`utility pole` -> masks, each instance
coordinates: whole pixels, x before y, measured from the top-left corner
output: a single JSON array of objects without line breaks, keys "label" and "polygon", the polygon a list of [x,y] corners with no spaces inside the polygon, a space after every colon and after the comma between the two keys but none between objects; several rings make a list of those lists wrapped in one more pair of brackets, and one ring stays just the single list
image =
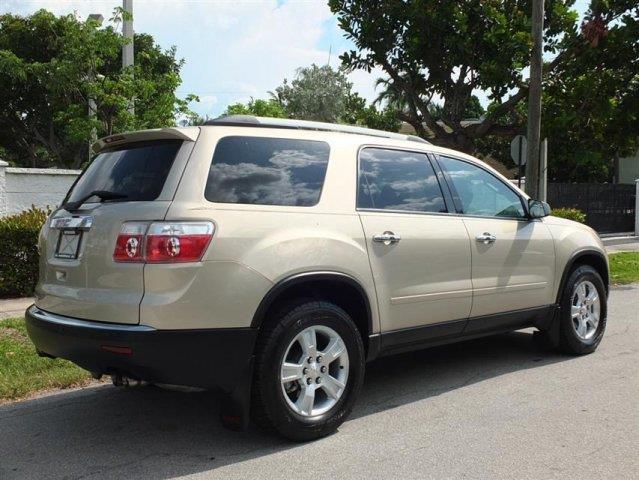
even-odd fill
[{"label": "utility pole", "polygon": [[533,45],[530,66],[527,138],[526,191],[532,199],[539,199],[540,161],[540,140],[541,118],[542,63],[543,41],[544,0],[532,0],[532,35]]},{"label": "utility pole", "polygon": [[133,38],[134,38],[132,17],[133,13],[133,0],[123,0],[123,9],[125,13],[125,17],[123,20],[123,36],[127,42],[122,49],[122,63],[123,69],[134,65],[134,51]]},{"label": "utility pole", "polygon": [[[123,9],[125,13],[123,20],[123,36],[126,41],[122,48],[122,67],[125,69],[134,65],[134,42],[133,19],[133,0],[123,0]],[[129,112],[134,115],[133,98]]]},{"label": "utility pole", "polygon": [[[97,114],[97,105],[95,99],[89,96],[88,101],[88,116],[91,121],[93,121]],[[88,150],[88,160],[91,160],[93,155],[92,146],[97,140],[97,131],[95,127],[92,127],[90,135]],[[87,20],[89,22],[94,22],[98,28],[102,26],[104,19],[103,14],[89,14]],[[96,75],[95,72],[92,72],[86,76],[86,81],[93,81],[103,78],[101,75]]]}]

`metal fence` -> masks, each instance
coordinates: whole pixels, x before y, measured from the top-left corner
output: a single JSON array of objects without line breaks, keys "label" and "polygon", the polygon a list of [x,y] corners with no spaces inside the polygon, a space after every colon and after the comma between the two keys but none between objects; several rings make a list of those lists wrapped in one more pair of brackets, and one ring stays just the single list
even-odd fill
[{"label": "metal fence", "polygon": [[635,229],[636,189],[635,185],[621,184],[583,184],[549,183],[547,190],[547,199],[552,208],[570,207],[579,209],[586,214],[586,223],[599,233],[631,232]]}]

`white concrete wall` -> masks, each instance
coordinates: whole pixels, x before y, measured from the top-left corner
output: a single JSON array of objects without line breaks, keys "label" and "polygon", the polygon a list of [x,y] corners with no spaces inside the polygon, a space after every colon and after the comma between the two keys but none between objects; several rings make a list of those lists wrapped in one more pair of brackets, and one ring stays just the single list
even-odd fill
[{"label": "white concrete wall", "polygon": [[22,168],[8,167],[7,163],[0,160],[0,216],[11,215],[27,209],[34,205],[41,208],[52,207],[59,205],[76,177],[80,174],[80,170]]},{"label": "white concrete wall", "polygon": [[629,184],[634,183],[636,179],[639,179],[639,151],[633,157],[620,158],[618,162],[618,183]]}]

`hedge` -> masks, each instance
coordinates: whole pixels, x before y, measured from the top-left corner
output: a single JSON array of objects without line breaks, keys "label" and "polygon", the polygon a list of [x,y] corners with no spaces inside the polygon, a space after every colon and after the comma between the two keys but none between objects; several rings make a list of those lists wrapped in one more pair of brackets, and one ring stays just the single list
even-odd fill
[{"label": "hedge", "polygon": [[586,214],[580,210],[573,208],[557,208],[552,210],[551,214],[554,216],[571,220],[576,221],[582,223],[586,223]]},{"label": "hedge", "polygon": [[0,218],[0,274],[0,297],[12,297],[31,296],[37,283],[39,263],[39,255],[37,247],[39,232],[50,212],[33,207],[32,208],[16,215]]}]

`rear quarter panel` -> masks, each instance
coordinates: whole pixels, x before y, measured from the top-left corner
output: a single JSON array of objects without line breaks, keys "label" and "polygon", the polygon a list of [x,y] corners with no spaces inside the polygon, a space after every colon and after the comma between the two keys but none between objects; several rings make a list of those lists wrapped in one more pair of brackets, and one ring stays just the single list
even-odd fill
[{"label": "rear quarter panel", "polygon": [[[318,271],[330,271],[344,273],[356,279],[367,293],[373,316],[374,333],[379,329],[376,297],[362,227],[355,210],[356,152],[360,143],[345,135],[329,136],[316,132],[299,132],[282,130],[215,127],[203,129],[172,204],[166,216],[166,220],[212,220],[215,224],[215,234],[202,262],[188,266],[172,266],[168,275],[163,266],[147,266],[145,272],[145,295],[141,305],[141,323],[163,328],[205,328],[248,327],[262,299],[276,283],[298,273]],[[204,191],[215,146],[219,138],[228,135],[242,135],[305,139],[327,141],[330,146],[330,159],[320,201],[315,207],[296,207],[213,203],[204,199]]]}]

